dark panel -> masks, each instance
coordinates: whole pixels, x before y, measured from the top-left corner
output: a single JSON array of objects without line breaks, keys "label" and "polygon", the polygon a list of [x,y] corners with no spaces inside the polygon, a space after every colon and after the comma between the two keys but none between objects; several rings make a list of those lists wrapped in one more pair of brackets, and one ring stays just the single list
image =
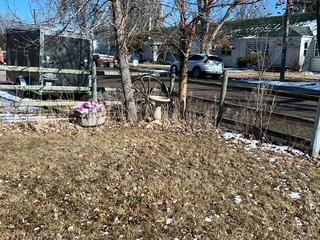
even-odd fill
[{"label": "dark panel", "polygon": [[86,39],[58,36],[60,37],[45,35],[44,46],[44,54],[47,66],[48,67],[70,69],[89,69],[90,49],[90,41]]},{"label": "dark panel", "polygon": [[[43,32],[41,34],[44,34],[43,50],[44,60],[41,65],[44,67],[65,69],[86,70],[90,70],[90,40],[72,37],[50,35]],[[8,65],[21,66],[26,66],[39,67],[40,50],[40,29],[35,30],[7,29],[7,43]],[[88,86],[89,82],[89,75],[62,74],[57,74],[51,84],[58,86]],[[31,74],[32,80],[29,84],[39,84],[40,75],[36,74]],[[12,72],[10,75],[10,80],[14,81],[19,75],[27,75],[26,73]]]},{"label": "dark panel", "polygon": [[35,30],[7,29],[6,38],[7,36],[7,61],[8,65],[23,66],[30,66],[35,67],[39,66],[39,43],[40,31],[39,29]]}]

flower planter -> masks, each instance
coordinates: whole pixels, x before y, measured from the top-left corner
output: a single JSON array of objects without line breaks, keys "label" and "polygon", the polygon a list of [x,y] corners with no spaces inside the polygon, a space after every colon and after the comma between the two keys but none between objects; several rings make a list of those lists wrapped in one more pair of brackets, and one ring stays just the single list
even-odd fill
[{"label": "flower planter", "polygon": [[95,103],[85,103],[75,109],[75,115],[78,124],[84,127],[93,127],[101,125],[105,123],[106,119],[106,110],[104,105],[103,104]]},{"label": "flower planter", "polygon": [[101,112],[93,113],[95,112],[89,112],[91,113],[83,114],[79,114],[76,116],[78,124],[84,127],[92,127],[99,126],[104,124],[106,120],[106,114]]}]

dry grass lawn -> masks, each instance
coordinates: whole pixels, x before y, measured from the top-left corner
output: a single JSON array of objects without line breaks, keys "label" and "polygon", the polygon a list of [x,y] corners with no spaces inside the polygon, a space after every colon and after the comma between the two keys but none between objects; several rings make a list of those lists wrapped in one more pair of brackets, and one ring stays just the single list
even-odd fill
[{"label": "dry grass lawn", "polygon": [[[65,124],[51,127],[35,126],[10,127],[1,124],[0,141],[1,152],[0,175],[0,239],[318,239],[320,232],[320,194],[319,165],[304,158],[285,155],[275,157],[272,152],[248,152],[240,145],[229,144],[215,131],[194,131],[177,128],[173,130],[168,128],[160,129],[141,127],[119,127],[92,129],[82,129]],[[292,192],[301,193],[301,199],[294,200],[289,197]]]}]

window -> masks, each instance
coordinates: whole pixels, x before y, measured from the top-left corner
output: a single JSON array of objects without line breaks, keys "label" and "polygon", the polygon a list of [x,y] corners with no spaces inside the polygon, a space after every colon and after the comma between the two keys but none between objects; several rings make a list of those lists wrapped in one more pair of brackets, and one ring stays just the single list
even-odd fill
[{"label": "window", "polygon": [[221,54],[224,56],[231,56],[232,52],[232,50],[228,48],[224,48],[221,50]]},{"label": "window", "polygon": [[219,57],[215,56],[208,56],[208,59],[214,61],[223,62],[223,59]]},{"label": "window", "polygon": [[190,57],[189,60],[190,61],[195,61],[203,59],[204,58],[200,55],[194,55]]},{"label": "window", "polygon": [[314,56],[319,57],[320,56],[319,53],[318,43],[316,43],[314,52]]},{"label": "window", "polygon": [[304,45],[304,49],[303,56],[307,56],[309,43],[307,42],[305,42]]}]

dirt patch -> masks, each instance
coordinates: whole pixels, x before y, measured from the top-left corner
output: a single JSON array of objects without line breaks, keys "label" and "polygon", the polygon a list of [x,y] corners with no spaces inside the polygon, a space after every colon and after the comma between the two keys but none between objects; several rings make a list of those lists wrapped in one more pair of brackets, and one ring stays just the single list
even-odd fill
[{"label": "dirt patch", "polygon": [[154,129],[148,125],[143,127],[104,127],[92,130],[79,128],[71,125],[9,127],[1,124],[0,205],[0,239],[181,239],[314,239],[319,235],[320,196],[319,165],[311,162],[304,158],[287,155],[276,155],[272,152],[247,151],[241,143],[236,144],[225,141],[218,132],[178,128],[173,129],[167,128]]}]

